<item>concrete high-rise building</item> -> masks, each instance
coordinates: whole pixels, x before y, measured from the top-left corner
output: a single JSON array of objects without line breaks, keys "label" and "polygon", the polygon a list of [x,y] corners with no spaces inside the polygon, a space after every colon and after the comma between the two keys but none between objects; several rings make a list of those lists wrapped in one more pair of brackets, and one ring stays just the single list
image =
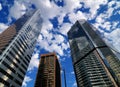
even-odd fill
[{"label": "concrete high-rise building", "polygon": [[36,79],[35,86],[33,87],[61,87],[61,81],[60,70],[60,66],[59,62],[55,53],[49,53],[47,54],[42,54],[40,59],[40,63],[38,69],[38,71]]},{"label": "concrete high-rise building", "polygon": [[94,30],[95,29],[96,31],[95,27],[94,27],[86,21],[84,20],[79,20],[72,26],[68,33],[69,42],[70,46],[72,59],[75,73],[78,86],[79,87],[116,87],[120,86],[120,61],[112,51],[100,37]]},{"label": "concrete high-rise building", "polygon": [[31,10],[25,14],[20,18],[13,24],[0,34],[0,87],[21,87],[25,75],[30,61],[31,59],[32,53],[33,53],[37,38],[40,32],[42,25],[42,20],[40,16],[40,11],[38,10]]}]

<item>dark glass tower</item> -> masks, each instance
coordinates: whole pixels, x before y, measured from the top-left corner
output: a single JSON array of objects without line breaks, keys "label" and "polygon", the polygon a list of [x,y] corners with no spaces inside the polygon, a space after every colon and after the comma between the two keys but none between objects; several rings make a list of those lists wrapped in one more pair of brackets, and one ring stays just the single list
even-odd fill
[{"label": "dark glass tower", "polygon": [[68,35],[71,51],[72,59],[74,68],[77,81],[78,87],[118,87],[120,84],[120,60],[116,57],[112,51],[104,42],[93,29],[95,29],[95,27],[94,27],[87,22],[88,21],[83,20],[79,20],[74,24],[68,33]]},{"label": "dark glass tower", "polygon": [[40,32],[42,25],[42,20],[40,16],[40,11],[38,10],[32,10],[28,12],[20,18],[13,24],[9,27],[3,32],[0,35],[0,87],[21,87],[24,77],[26,72],[32,55],[36,42],[38,36]]},{"label": "dark glass tower", "polygon": [[42,54],[40,59],[40,63],[38,69],[37,77],[36,78],[35,87],[61,87],[61,81],[60,70],[60,66],[59,62],[55,53],[50,53],[46,54]]}]

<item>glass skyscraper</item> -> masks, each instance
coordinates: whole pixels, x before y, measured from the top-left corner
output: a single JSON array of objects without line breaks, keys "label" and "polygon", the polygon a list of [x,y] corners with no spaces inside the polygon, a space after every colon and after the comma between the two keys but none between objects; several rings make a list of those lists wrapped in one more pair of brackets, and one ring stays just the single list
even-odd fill
[{"label": "glass skyscraper", "polygon": [[33,87],[61,87],[61,80],[60,69],[60,65],[57,57],[55,53],[49,53],[47,54],[42,54],[40,59],[40,63],[38,69],[38,71],[36,79],[35,86]]},{"label": "glass skyscraper", "polygon": [[40,11],[38,10],[32,10],[30,11],[29,11],[20,18],[13,24],[0,34],[0,87],[21,87],[23,81],[30,61],[31,59],[32,53],[33,53],[37,38],[40,32],[42,25],[42,20],[40,16]]},{"label": "glass skyscraper", "polygon": [[100,37],[93,29],[95,29],[95,27],[94,27],[86,21],[84,20],[79,20],[72,26],[68,33],[68,37],[70,46],[72,59],[75,73],[78,86],[79,87],[118,87],[120,84],[120,61],[112,51]]}]

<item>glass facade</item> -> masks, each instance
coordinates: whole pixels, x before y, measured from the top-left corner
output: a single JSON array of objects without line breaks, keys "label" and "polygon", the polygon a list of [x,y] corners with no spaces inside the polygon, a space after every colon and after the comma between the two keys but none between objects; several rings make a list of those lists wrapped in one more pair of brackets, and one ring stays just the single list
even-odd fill
[{"label": "glass facade", "polygon": [[73,25],[68,33],[68,37],[70,45],[72,59],[74,68],[77,81],[78,87],[118,87],[119,85],[119,74],[120,62],[119,60],[108,47],[102,39],[98,35],[93,29],[94,27],[84,20],[79,20]]},{"label": "glass facade", "polygon": [[110,79],[107,75],[102,65],[99,61],[99,58],[97,58],[98,53],[97,55],[96,51],[94,51],[92,52],[83,59],[74,65],[74,66],[76,73],[77,79],[79,87],[114,87],[111,81],[110,80]]},{"label": "glass facade", "polygon": [[[40,11],[38,10],[33,10],[28,12],[20,18],[11,26],[3,32],[0,36],[0,42],[3,42],[0,44],[0,51],[1,49],[0,60],[0,87],[21,87],[22,85],[23,80],[27,70],[29,63],[31,59],[32,53],[33,53],[37,38],[40,32],[42,25],[42,20],[40,16]],[[2,44],[3,44],[6,43],[5,45],[1,45]],[[6,37],[3,37],[4,36]]]},{"label": "glass facade", "polygon": [[61,83],[60,72],[60,67],[57,57],[55,53],[48,53],[50,54],[45,54],[41,55],[40,62],[37,75],[35,85],[35,87],[61,87]]},{"label": "glass facade", "polygon": [[119,84],[120,87],[120,61],[115,54],[113,54],[112,50],[109,49],[111,48],[105,47],[103,48],[98,49],[102,56],[104,56],[104,60],[106,65],[109,69],[109,70],[111,73],[114,79],[116,80],[117,84]]}]

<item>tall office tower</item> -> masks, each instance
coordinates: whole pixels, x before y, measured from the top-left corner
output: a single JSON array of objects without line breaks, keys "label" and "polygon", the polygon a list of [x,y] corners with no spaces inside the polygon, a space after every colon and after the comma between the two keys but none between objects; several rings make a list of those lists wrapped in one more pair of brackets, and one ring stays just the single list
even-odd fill
[{"label": "tall office tower", "polygon": [[60,70],[60,66],[59,62],[55,53],[47,53],[49,54],[45,54],[41,55],[40,62],[38,69],[37,77],[36,78],[35,87],[61,87],[61,81]]},{"label": "tall office tower", "polygon": [[40,11],[38,10],[32,10],[28,12],[20,18],[13,24],[9,27],[3,32],[0,35],[0,87],[21,87],[23,80],[25,75],[31,58],[36,42],[38,36],[40,32],[42,24],[42,20],[40,16]]},{"label": "tall office tower", "polygon": [[100,37],[93,29],[95,29],[95,27],[94,27],[87,22],[88,21],[83,20],[79,20],[74,24],[68,33],[69,43],[70,43],[71,53],[74,69],[78,86],[79,87],[118,87],[120,84],[120,60],[116,57],[112,51],[104,42]]}]

